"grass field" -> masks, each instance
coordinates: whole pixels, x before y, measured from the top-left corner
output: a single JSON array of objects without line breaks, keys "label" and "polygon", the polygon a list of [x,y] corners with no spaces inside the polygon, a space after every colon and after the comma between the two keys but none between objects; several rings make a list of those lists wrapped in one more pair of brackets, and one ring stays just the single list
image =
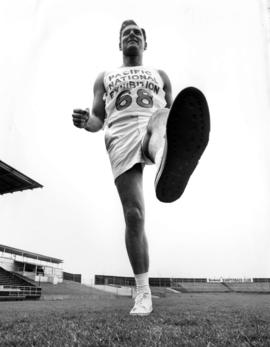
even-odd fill
[{"label": "grass field", "polygon": [[270,295],[243,294],[229,293],[207,294],[175,294],[161,290],[161,297],[154,300],[154,311],[149,317],[131,317],[128,313],[132,305],[132,299],[125,297],[116,297],[88,287],[70,284],[53,287],[53,293],[49,286],[43,290],[46,300],[13,302],[0,302],[0,346],[117,346],[229,346],[270,346]]}]

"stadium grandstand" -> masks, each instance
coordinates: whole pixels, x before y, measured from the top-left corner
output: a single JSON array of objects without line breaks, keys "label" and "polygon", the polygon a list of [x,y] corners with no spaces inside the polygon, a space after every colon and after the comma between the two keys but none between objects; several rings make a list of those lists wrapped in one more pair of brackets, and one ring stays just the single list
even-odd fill
[{"label": "stadium grandstand", "polygon": [[[55,284],[61,283],[65,280],[81,283],[81,275],[69,273],[63,271],[63,260],[51,256],[47,256],[0,244],[0,300],[21,300],[29,298],[40,298],[42,289],[40,283]],[[12,193],[29,189],[42,188],[42,185],[0,160],[0,195]]]},{"label": "stadium grandstand", "polygon": [[41,288],[34,283],[30,280],[20,275],[13,272],[7,271],[0,266],[0,300],[14,300],[35,299],[39,299],[41,296]]},{"label": "stadium grandstand", "polygon": [[[259,293],[270,294],[270,278],[213,278],[164,278],[150,277],[149,282],[151,287],[161,287],[168,288],[181,293],[228,293],[232,292],[247,293]],[[106,290],[106,287],[117,287],[118,289],[121,287],[129,287],[131,288],[135,286],[135,282],[133,277],[126,277],[103,275],[95,275],[94,284],[95,282],[95,287]]]},{"label": "stadium grandstand", "polygon": [[3,245],[0,245],[0,266],[6,270],[28,278],[29,279],[36,282],[48,282],[56,284],[63,282],[63,260],[52,257],[39,254]]},{"label": "stadium grandstand", "polygon": [[[39,299],[41,296],[41,288],[35,284],[36,276],[38,274],[43,274],[43,279],[45,274],[44,270],[52,267],[44,265],[47,263],[47,259],[37,254],[2,245],[0,245],[0,300],[14,300],[35,299]],[[0,160],[0,195],[12,193],[29,189],[42,188],[43,186],[37,182]]]},{"label": "stadium grandstand", "polygon": [[0,245],[0,300],[12,300],[39,299],[42,295],[43,286],[48,292],[48,288],[59,287],[55,284],[64,284],[65,281],[81,283],[81,274],[75,274],[63,271],[63,260],[56,258],[39,254],[8,246]]},{"label": "stadium grandstand", "polygon": [[23,174],[7,164],[2,161],[0,161],[0,194],[15,193],[13,192],[21,191],[29,189],[42,188],[43,186],[37,182]]}]

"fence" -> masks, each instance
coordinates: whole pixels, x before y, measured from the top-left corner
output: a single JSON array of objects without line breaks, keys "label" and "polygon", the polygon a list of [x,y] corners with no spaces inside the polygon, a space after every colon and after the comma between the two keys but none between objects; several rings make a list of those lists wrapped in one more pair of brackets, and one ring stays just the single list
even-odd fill
[{"label": "fence", "polygon": [[66,280],[72,281],[76,282],[81,283],[81,274],[74,274],[66,272],[63,272],[63,279]]}]

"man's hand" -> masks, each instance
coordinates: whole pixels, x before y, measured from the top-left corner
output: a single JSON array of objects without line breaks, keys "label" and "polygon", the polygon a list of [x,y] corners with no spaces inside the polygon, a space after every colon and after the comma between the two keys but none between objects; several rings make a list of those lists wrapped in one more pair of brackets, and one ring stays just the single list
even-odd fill
[{"label": "man's hand", "polygon": [[73,118],[73,123],[76,127],[81,128],[85,128],[89,119],[89,109],[81,110],[83,109],[74,109],[73,112],[72,116]]}]

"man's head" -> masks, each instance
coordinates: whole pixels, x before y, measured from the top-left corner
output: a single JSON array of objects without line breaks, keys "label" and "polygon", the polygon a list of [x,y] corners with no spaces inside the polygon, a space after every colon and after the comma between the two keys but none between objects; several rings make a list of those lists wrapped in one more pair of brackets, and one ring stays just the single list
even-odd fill
[{"label": "man's head", "polygon": [[127,20],[122,23],[122,25],[120,31],[120,40],[119,45],[120,51],[121,49],[125,55],[126,53],[131,55],[135,54],[138,49],[145,50],[147,47],[145,30],[137,25],[135,21],[131,20]]}]

